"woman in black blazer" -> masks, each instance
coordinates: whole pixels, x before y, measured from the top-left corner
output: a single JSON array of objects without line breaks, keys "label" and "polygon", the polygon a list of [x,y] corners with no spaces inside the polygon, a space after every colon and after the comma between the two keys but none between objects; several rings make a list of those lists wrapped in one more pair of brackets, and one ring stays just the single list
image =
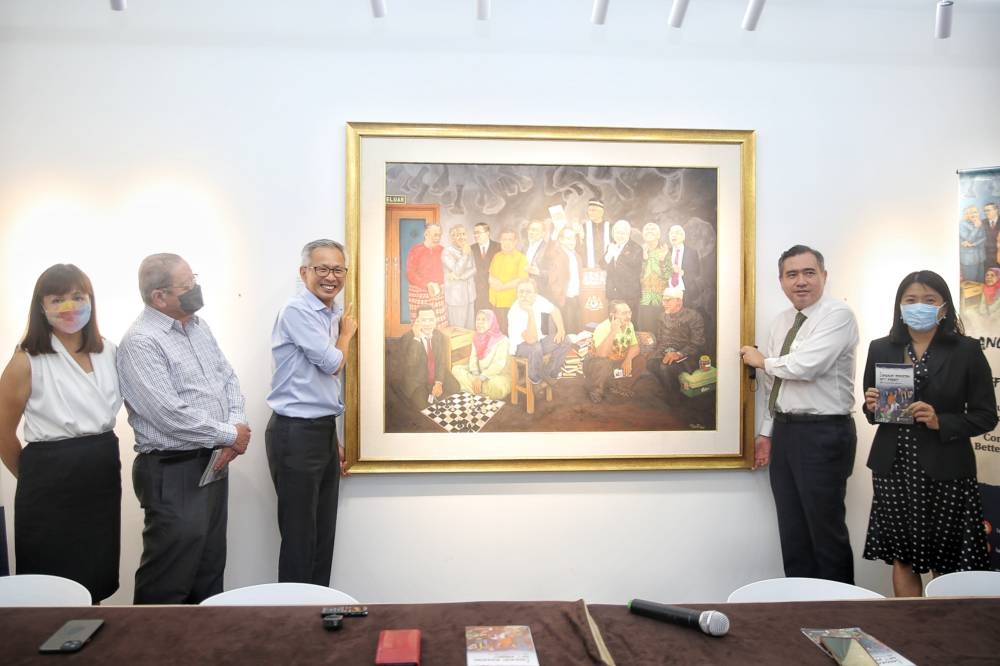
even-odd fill
[{"label": "woman in black blazer", "polygon": [[879,393],[875,385],[876,363],[913,364],[915,395],[907,411],[915,423],[880,423],[867,462],[873,473],[874,496],[863,557],[883,561],[893,566],[893,585],[895,596],[922,596],[921,574],[930,571],[935,575],[954,571],[986,569],[988,556],[975,463],[970,437],[993,430],[998,421],[991,370],[977,340],[965,336],[946,282],[933,271],[917,271],[906,276],[897,289],[891,335],[871,342],[864,374],[865,416],[875,424]]}]

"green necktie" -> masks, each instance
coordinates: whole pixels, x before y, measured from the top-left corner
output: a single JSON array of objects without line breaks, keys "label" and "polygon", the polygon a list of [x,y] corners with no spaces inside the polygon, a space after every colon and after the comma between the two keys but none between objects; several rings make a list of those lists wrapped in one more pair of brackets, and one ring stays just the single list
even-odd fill
[{"label": "green necktie", "polygon": [[[793,341],[801,327],[807,318],[801,311],[797,313],[793,324],[788,331],[784,339],[780,352],[780,356],[788,355]],[[773,383],[768,400],[768,408],[769,414],[773,417],[775,410],[777,397],[782,381],[781,377],[775,377]]]}]

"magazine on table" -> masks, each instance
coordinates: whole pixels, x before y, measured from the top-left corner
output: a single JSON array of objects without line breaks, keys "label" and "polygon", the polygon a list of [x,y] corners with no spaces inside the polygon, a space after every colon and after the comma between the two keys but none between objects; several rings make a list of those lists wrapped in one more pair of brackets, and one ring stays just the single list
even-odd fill
[{"label": "magazine on table", "polygon": [[524,625],[511,625],[507,626],[467,626],[465,630],[467,653],[467,666],[539,666],[530,628]]},{"label": "magazine on table", "polygon": [[891,648],[858,627],[849,628],[832,628],[828,629],[812,628],[801,628],[802,633],[831,657],[835,658],[823,644],[821,639],[828,637],[848,638],[857,640],[878,666],[917,666],[915,664]]}]

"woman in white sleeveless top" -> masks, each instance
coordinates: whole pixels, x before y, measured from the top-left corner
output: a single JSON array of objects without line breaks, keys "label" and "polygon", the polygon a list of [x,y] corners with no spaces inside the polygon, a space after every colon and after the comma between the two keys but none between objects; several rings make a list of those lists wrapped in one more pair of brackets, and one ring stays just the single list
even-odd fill
[{"label": "woman in white sleeveless top", "polygon": [[[88,588],[95,603],[112,595],[118,587],[121,487],[118,440],[112,429],[122,403],[115,366],[115,347],[99,335],[92,284],[86,275],[72,264],[57,264],[44,271],[37,281],[31,303],[27,332],[0,378],[0,459],[18,480],[14,508],[16,572],[57,575],[76,580]],[[16,430],[23,415],[23,450]]]}]

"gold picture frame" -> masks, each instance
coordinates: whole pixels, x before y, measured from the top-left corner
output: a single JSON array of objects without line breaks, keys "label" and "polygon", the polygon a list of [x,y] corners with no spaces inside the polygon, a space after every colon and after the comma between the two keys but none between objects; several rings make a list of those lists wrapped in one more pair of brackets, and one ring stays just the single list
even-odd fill
[{"label": "gold picture frame", "polygon": [[[351,122],[346,127],[346,235],[351,269],[345,295],[361,325],[346,369],[344,435],[348,467],[352,473],[475,472],[750,468],[753,454],[754,403],[750,380],[737,355],[740,345],[754,341],[755,281],[755,131],[719,130],[367,123]],[[399,249],[387,232],[388,209],[401,204],[451,206],[444,216],[471,227],[476,219],[467,209],[501,220],[503,207],[530,190],[535,209],[553,199],[578,213],[586,196],[610,188],[621,210],[629,198],[637,231],[652,214],[667,240],[667,224],[698,224],[715,235],[697,251],[714,276],[703,310],[713,326],[714,356],[706,355],[713,374],[711,397],[696,396],[712,419],[682,415],[682,408],[663,407],[681,420],[697,420],[680,428],[636,430],[629,417],[609,406],[606,413],[619,415],[601,422],[603,405],[574,406],[589,430],[568,431],[554,425],[538,431],[524,429],[523,405],[503,404],[514,425],[491,433],[489,424],[476,432],[449,432],[442,423],[414,428],[394,424],[398,403],[394,401],[392,345],[402,339],[388,335],[393,317],[408,322],[404,297],[401,313],[397,306]],[[714,204],[714,219],[684,218],[693,201],[685,200],[686,185],[704,194],[696,203],[709,211]],[[575,381],[563,379],[554,404],[537,397],[540,412],[558,418],[560,392],[569,392]],[[651,182],[660,188],[654,198],[635,195]],[[405,180],[407,194],[388,190],[391,179],[396,190]],[[432,197],[446,204],[427,204]],[[655,382],[643,390],[656,392]]]}]

